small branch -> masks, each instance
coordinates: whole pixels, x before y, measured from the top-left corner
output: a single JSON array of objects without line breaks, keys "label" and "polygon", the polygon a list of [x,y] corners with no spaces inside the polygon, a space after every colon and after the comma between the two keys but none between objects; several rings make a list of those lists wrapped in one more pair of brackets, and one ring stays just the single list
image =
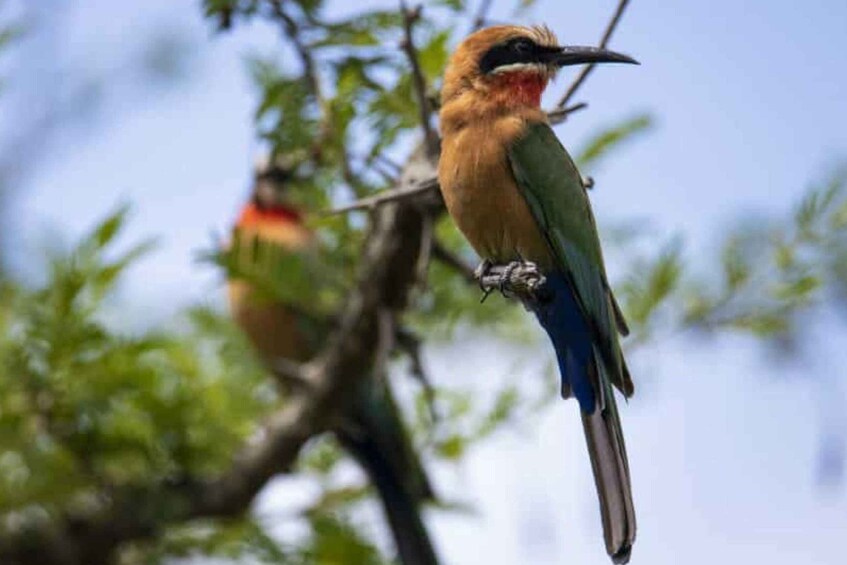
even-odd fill
[{"label": "small branch", "polygon": [[413,83],[419,108],[420,118],[427,154],[432,159],[437,158],[439,151],[439,140],[435,131],[432,127],[431,120],[432,111],[427,93],[426,80],[420,65],[418,52],[413,39],[413,26],[420,18],[422,10],[422,4],[412,9],[407,8],[405,2],[401,0],[400,7],[403,18],[404,28],[404,38],[400,45],[407,56],[411,66]]},{"label": "small branch", "polygon": [[[320,63],[316,61],[312,49],[302,36],[302,29],[299,23],[283,9],[283,0],[270,0],[272,15],[282,23],[284,35],[293,45],[302,65],[304,81],[315,98],[320,114],[319,130],[312,144],[310,153],[315,162],[321,163],[323,159],[323,153],[325,145],[336,133],[331,109],[324,95],[319,73]],[[362,195],[362,182],[353,169],[350,161],[350,157],[345,150],[341,157],[341,172],[346,184],[357,197]]]},{"label": "small branch", "polygon": [[446,265],[450,267],[463,277],[469,284],[476,284],[478,281],[474,269],[453,252],[445,247],[438,239],[433,241],[432,252],[433,257]]},{"label": "small branch", "polygon": [[472,21],[471,32],[481,29],[485,24],[487,20],[487,16],[493,3],[493,0],[481,0],[478,10]]},{"label": "small branch", "polygon": [[302,39],[299,26],[295,20],[282,9],[282,0],[271,0],[271,6],[275,17],[282,21],[286,37],[291,41],[297,52],[303,66],[304,74],[310,89],[320,105],[323,106],[324,101],[316,65],[310,49]]},{"label": "small branch", "polygon": [[395,171],[395,173],[399,173],[402,169],[401,165],[392,160],[392,159],[381,153],[378,153],[372,157],[372,160],[377,161],[389,167]]},{"label": "small branch", "polygon": [[[565,108],[571,99],[594,68],[595,64],[592,63],[583,68],[581,72],[571,84],[556,106],[556,109]],[[619,0],[617,7],[605,30],[598,47],[602,48],[606,47],[628,4],[629,0]]]},{"label": "small branch", "polygon": [[396,185],[399,179],[391,172],[386,170],[380,163],[376,161],[370,164],[370,168],[378,174],[385,182],[389,184]]},{"label": "small branch", "polygon": [[364,209],[370,210],[390,202],[401,200],[417,196],[427,192],[436,191],[438,187],[438,182],[437,178],[433,177],[414,185],[404,188],[395,189],[383,192],[370,197],[359,200],[348,205],[331,210],[324,213],[326,215],[334,215]]},{"label": "small branch", "polygon": [[547,116],[550,123],[554,125],[559,124],[567,120],[571,114],[587,108],[588,104],[585,102],[581,102],[566,108],[557,108],[547,112]]},{"label": "small branch", "polygon": [[308,374],[302,364],[282,357],[274,359],[271,368],[274,376],[281,382],[285,384],[289,384],[296,387],[308,388],[311,384],[308,378]]}]

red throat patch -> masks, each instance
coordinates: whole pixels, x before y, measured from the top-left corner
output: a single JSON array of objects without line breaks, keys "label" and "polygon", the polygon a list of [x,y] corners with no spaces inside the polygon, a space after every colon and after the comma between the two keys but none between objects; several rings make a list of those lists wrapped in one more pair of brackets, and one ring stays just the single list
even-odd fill
[{"label": "red throat patch", "polygon": [[541,96],[548,83],[548,77],[541,73],[530,71],[516,71],[512,72],[505,72],[496,77],[495,85],[499,93],[502,93],[512,104],[524,106],[540,107]]},{"label": "red throat patch", "polygon": [[265,208],[259,208],[253,202],[249,202],[242,210],[237,222],[237,227],[247,227],[265,223],[271,224],[278,223],[288,223],[301,224],[301,215],[299,211],[293,208],[281,205]]}]

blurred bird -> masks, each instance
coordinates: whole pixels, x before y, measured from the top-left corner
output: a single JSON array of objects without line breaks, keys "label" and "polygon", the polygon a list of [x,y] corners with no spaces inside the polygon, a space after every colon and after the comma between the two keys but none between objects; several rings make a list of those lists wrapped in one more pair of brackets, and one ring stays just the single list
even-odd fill
[{"label": "blurred bird", "polygon": [[618,334],[627,335],[628,329],[607,280],[595,221],[580,173],[552,130],[540,106],[541,94],[560,67],[568,65],[609,62],[636,63],[631,57],[598,48],[560,46],[554,34],[545,27],[496,26],[473,33],[460,44],[448,62],[441,96],[440,125],[443,138],[438,178],[451,217],[484,261],[483,267],[526,260],[537,264],[546,278],[546,298],[528,303],[553,343],[559,364],[562,397],[577,396],[600,503],[607,552],[615,563],[628,563],[636,530],[627,457],[612,385],[628,397],[633,393],[633,384],[619,345]]},{"label": "blurred bird", "polygon": [[[435,565],[437,559],[420,514],[421,503],[435,499],[430,483],[414,450],[387,382],[369,375],[362,378],[354,397],[345,409],[335,433],[341,444],[365,470],[378,492],[402,562],[406,565]],[[287,201],[285,188],[291,176],[285,169],[267,162],[258,164],[252,198],[242,209],[234,229],[235,260],[238,267],[248,270],[263,269],[268,257],[282,257],[260,251],[269,248],[280,253],[307,254],[316,247],[314,235],[303,222],[301,211]],[[302,362],[311,358],[329,329],[327,322],[282,301],[270,298],[252,282],[238,277],[237,273],[227,281],[230,308],[234,319],[246,334],[265,363],[272,367],[279,359]]]}]

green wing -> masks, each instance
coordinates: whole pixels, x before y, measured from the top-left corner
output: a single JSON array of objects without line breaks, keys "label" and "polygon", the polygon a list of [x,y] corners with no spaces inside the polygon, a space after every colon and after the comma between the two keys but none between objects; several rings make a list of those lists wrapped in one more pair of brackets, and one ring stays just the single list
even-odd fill
[{"label": "green wing", "polygon": [[632,384],[621,355],[617,334],[628,332],[625,322],[608,285],[597,228],[581,176],[572,160],[547,123],[533,123],[527,125],[526,132],[509,147],[508,156],[515,179],[534,217],[547,240],[559,267],[567,276],[580,306],[593,329],[603,357],[611,373],[611,380],[627,395],[631,394]]}]

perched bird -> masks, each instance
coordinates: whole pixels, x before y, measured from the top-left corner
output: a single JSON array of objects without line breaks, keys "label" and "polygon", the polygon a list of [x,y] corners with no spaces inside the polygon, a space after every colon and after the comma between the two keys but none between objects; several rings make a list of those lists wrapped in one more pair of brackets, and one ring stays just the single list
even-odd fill
[{"label": "perched bird", "polygon": [[546,277],[545,298],[528,303],[553,343],[560,371],[562,397],[577,397],[598,493],[607,551],[615,563],[627,563],[636,531],[628,462],[612,385],[629,397],[634,388],[617,337],[629,332],[607,281],[597,229],[582,178],[570,156],[555,136],[540,105],[541,94],[560,67],[573,64],[610,62],[637,63],[627,56],[599,48],[560,46],[554,34],[545,27],[494,26],[473,33],[460,44],[448,62],[441,95],[440,125],[443,145],[437,174],[448,211],[471,245],[488,264],[534,261]]},{"label": "perched bird", "polygon": [[[228,294],[232,316],[248,337],[263,360],[270,366],[280,359],[292,361],[305,361],[312,357],[329,329],[327,322],[271,296],[256,284],[256,270],[262,271],[268,258],[281,256],[259,251],[268,247],[280,253],[307,253],[316,246],[314,235],[303,222],[300,211],[286,201],[286,172],[263,163],[258,170],[251,200],[243,207],[234,229],[233,246],[235,269],[228,282]],[[403,565],[436,565],[438,561],[420,513],[421,503],[435,499],[430,483],[414,450],[387,382],[366,375],[344,410],[335,432],[341,444],[364,469],[379,495]],[[250,278],[238,277],[239,271],[252,273]]]}]

